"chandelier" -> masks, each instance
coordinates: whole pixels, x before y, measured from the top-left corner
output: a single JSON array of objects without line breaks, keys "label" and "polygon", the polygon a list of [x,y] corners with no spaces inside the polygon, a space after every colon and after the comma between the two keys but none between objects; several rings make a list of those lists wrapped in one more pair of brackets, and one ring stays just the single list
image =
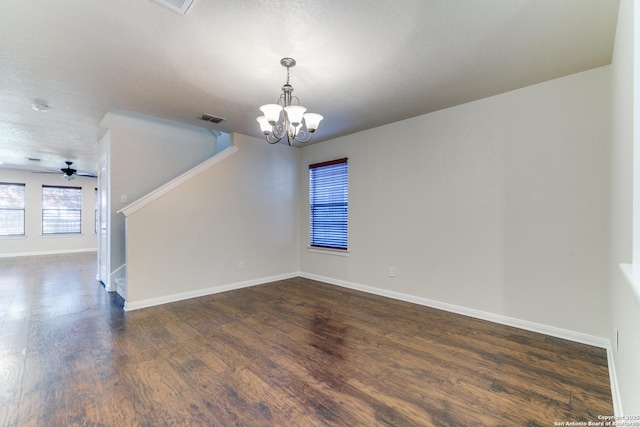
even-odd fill
[{"label": "chandelier", "polygon": [[[262,105],[260,108],[264,115],[256,119],[266,137],[267,142],[274,144],[280,141],[286,136],[288,144],[291,145],[295,142],[306,143],[311,139],[313,132],[316,131],[323,116],[315,113],[307,113],[306,108],[300,105],[300,101],[296,96],[292,96],[293,88],[289,83],[290,75],[290,69],[296,65],[296,61],[291,58],[283,58],[280,62],[282,66],[287,68],[286,81],[282,88],[282,93],[276,104],[270,104]],[[297,105],[291,105],[294,100]]]}]

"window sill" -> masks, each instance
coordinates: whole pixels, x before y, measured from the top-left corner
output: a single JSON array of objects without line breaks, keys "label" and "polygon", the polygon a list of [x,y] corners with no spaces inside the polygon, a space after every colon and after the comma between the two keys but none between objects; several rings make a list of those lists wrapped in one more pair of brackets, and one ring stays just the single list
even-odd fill
[{"label": "window sill", "polygon": [[26,239],[27,237],[27,235],[7,235],[5,236],[0,236],[0,240],[1,240]]},{"label": "window sill", "polygon": [[60,234],[41,234],[42,239],[43,238],[67,238],[82,237],[85,235],[82,233],[62,233]]},{"label": "window sill", "polygon": [[308,246],[310,247],[307,247],[308,252],[313,253],[317,253],[321,254],[338,256],[347,257],[349,256],[349,252],[346,250],[333,249],[329,248],[324,248],[314,247]]},{"label": "window sill", "polygon": [[640,264],[620,264],[620,268],[622,271],[629,284],[638,304],[640,304]]}]

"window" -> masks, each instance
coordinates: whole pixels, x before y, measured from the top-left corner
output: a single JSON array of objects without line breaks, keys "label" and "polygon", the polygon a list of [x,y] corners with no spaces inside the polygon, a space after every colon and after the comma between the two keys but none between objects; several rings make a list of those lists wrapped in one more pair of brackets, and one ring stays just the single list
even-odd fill
[{"label": "window", "polygon": [[0,183],[0,236],[6,236],[25,235],[25,184]]},{"label": "window", "polygon": [[72,187],[50,186],[43,185],[42,192],[43,211],[42,212],[42,234],[77,234],[81,233],[81,218],[82,196],[80,187]]},{"label": "window", "polygon": [[347,158],[309,165],[310,199],[310,243],[312,247],[340,249],[347,250],[348,198],[348,165]]}]

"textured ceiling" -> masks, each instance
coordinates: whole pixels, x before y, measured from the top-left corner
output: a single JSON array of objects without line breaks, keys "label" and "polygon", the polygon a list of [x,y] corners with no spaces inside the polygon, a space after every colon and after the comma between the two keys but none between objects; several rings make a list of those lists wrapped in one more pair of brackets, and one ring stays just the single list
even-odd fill
[{"label": "textured ceiling", "polygon": [[[149,0],[22,0],[1,2],[0,11],[0,159],[5,167],[32,166],[25,156],[41,158],[40,166],[59,168],[67,158],[80,170],[95,171],[100,120],[113,107],[228,132],[261,136],[255,119],[260,105],[277,101],[286,70],[278,63],[283,56],[296,58],[298,65],[291,70],[291,83],[302,104],[325,117],[313,140],[320,141],[456,105],[607,64],[611,61],[618,7],[618,0],[375,0],[362,1],[322,0],[277,1],[273,0],[195,1],[185,16]],[[228,119],[212,126],[196,119],[204,112]],[[47,113],[32,111],[31,104],[38,100],[51,106]]]}]

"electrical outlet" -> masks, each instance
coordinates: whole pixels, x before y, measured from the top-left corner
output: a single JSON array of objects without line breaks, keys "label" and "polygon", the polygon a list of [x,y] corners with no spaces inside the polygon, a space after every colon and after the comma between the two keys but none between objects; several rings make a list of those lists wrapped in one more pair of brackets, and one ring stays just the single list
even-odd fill
[{"label": "electrical outlet", "polygon": [[390,267],[389,270],[389,277],[394,278],[396,277],[396,268],[394,267]]},{"label": "electrical outlet", "polygon": [[238,268],[239,270],[243,270],[245,269],[245,265],[244,261],[239,261],[238,264]]}]

